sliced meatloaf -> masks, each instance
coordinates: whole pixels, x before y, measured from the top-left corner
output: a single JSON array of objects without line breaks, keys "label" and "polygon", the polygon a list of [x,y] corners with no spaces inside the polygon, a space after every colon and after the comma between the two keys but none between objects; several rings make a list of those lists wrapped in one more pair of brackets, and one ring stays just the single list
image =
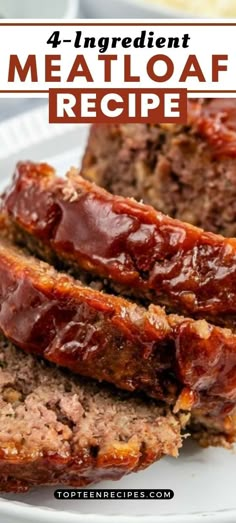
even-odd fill
[{"label": "sliced meatloaf", "polygon": [[164,455],[177,456],[182,443],[181,431],[187,418],[172,415],[167,407],[159,406],[151,400],[130,397],[127,393],[118,392],[62,371],[17,350],[7,342],[0,341],[0,491],[24,492],[37,485],[59,485],[82,486],[104,479],[119,479],[125,474],[143,469]]},{"label": "sliced meatloaf", "polygon": [[206,99],[204,100],[188,100],[188,125],[152,125],[138,124],[116,125],[96,125],[92,127],[82,167],[84,176],[104,187],[112,193],[135,198],[153,206],[164,213],[210,231],[220,233],[229,237],[236,236],[236,99]]},{"label": "sliced meatloaf", "polygon": [[204,320],[194,320],[172,314],[168,315],[160,307],[152,305],[147,309],[120,297],[109,295],[82,284],[68,275],[57,271],[46,263],[27,254],[2,237],[0,241],[0,331],[17,346],[27,352],[39,355],[50,361],[70,369],[82,375],[109,382],[120,388],[132,391],[141,391],[171,406],[175,412],[191,412],[195,431],[196,425],[198,435],[210,427],[208,442],[213,441],[210,435],[214,426],[214,435],[221,434],[226,443],[232,442],[236,435],[234,416],[236,400],[236,336],[232,331],[211,325]]},{"label": "sliced meatloaf", "polygon": [[45,164],[19,163],[12,183],[3,197],[3,207],[12,222],[18,229],[18,237],[31,248],[52,261],[58,258],[67,264],[108,279],[111,287],[121,293],[134,296],[167,306],[169,310],[197,318],[207,319],[213,323],[235,328],[236,320],[236,240],[222,237],[171,218],[145,205],[129,199],[112,195],[103,189],[81,178],[76,171],[71,172],[68,179],[57,178],[53,169]]}]

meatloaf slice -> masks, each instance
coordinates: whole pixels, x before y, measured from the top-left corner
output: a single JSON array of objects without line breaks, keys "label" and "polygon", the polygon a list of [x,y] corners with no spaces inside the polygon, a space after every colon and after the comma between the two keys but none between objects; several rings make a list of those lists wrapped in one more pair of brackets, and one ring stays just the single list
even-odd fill
[{"label": "meatloaf slice", "polygon": [[229,237],[236,237],[236,99],[206,99],[204,100],[188,100],[188,125],[153,125],[137,124],[115,125],[96,125],[92,126],[82,167],[85,176],[115,194],[132,197],[145,203],[150,204],[163,213],[213,232],[222,234]]},{"label": "meatloaf slice", "polygon": [[213,326],[202,320],[195,320],[175,315],[168,315],[160,307],[152,305],[147,309],[122,298],[106,294],[85,286],[68,275],[58,272],[52,267],[18,249],[5,239],[0,240],[0,330],[11,341],[26,352],[33,353],[83,375],[112,383],[118,387],[131,391],[141,391],[172,406],[175,412],[182,411],[191,411],[196,424],[211,430],[223,434],[225,442],[232,442],[236,435],[234,419],[233,419],[236,401],[236,335],[229,330]]},{"label": "meatloaf slice", "polygon": [[196,318],[205,318],[214,323],[232,327],[236,326],[236,240],[222,237],[168,217],[150,207],[126,198],[115,196],[80,177],[76,171],[71,171],[68,180],[57,178],[53,169],[45,164],[19,163],[13,180],[3,199],[3,206],[10,218],[12,223],[18,225],[19,235],[24,236],[28,246],[50,259],[56,256],[66,262],[86,271],[109,279],[109,283],[114,289],[127,295],[139,297],[167,306],[170,311],[181,313]]},{"label": "meatloaf slice", "polygon": [[181,430],[185,423],[185,418],[172,415],[167,407],[159,406],[151,400],[130,397],[127,393],[122,393],[75,376],[18,351],[8,343],[0,341],[0,491],[23,492],[36,485],[61,484],[75,486],[81,486],[104,479],[119,479],[125,474],[143,469],[164,455],[177,456],[182,443]]},{"label": "meatloaf slice", "polygon": [[[132,391],[141,390],[172,405],[180,404],[179,395],[181,393],[184,409],[190,409],[193,403],[198,404],[199,359],[204,351],[213,349],[212,359],[222,359],[218,351],[222,351],[222,357],[232,359],[230,373],[236,363],[236,355],[230,356],[236,346],[236,337],[229,331],[208,325],[204,320],[196,322],[172,315],[168,316],[160,307],[151,306],[148,310],[124,299],[106,294],[84,286],[68,275],[58,272],[48,264],[29,256],[4,239],[0,240],[0,330],[8,339],[27,352],[34,353],[83,375],[110,382],[121,388]],[[202,388],[205,372],[208,390],[210,383],[216,390],[216,395],[224,396],[222,380],[226,378],[214,369],[211,382],[208,369],[202,361],[203,376],[201,384]],[[188,346],[191,342],[196,360],[189,368],[188,355]],[[236,375],[235,377],[235,393],[231,392],[232,400],[236,402]]]}]

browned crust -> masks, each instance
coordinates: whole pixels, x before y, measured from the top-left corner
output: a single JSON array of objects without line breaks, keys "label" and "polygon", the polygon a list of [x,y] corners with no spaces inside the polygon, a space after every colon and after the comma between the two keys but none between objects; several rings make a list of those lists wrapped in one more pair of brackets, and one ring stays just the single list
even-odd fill
[{"label": "browned crust", "polygon": [[[136,444],[131,442],[126,444],[124,443],[117,444],[100,453],[96,458],[92,458],[88,451],[83,449],[74,456],[66,458],[59,455],[48,455],[24,458],[17,456],[10,458],[7,455],[6,449],[0,449],[0,490],[7,492],[25,492],[30,488],[40,485],[57,485],[61,484],[70,486],[79,487],[98,482],[104,479],[118,480],[123,476],[132,472],[137,472],[145,468],[155,461],[159,460],[163,455],[163,450],[161,444],[154,449],[142,449]],[[7,445],[11,448],[10,441]],[[3,455],[5,450],[5,458]]]}]

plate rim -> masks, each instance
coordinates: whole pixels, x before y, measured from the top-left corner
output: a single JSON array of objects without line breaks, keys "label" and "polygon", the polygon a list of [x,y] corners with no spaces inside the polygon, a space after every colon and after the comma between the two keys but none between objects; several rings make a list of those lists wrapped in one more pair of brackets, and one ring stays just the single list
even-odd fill
[{"label": "plate rim", "polygon": [[236,509],[227,509],[215,511],[186,513],[166,514],[153,515],[143,514],[128,515],[122,514],[97,514],[93,512],[87,514],[75,512],[62,511],[48,507],[38,507],[19,501],[9,500],[0,498],[0,511],[1,515],[9,516],[13,517],[16,522],[19,518],[27,523],[32,521],[32,511],[35,523],[54,523],[56,517],[57,523],[81,523],[110,523],[136,523],[138,518],[140,522],[157,523],[195,523],[202,522],[203,517],[205,523],[235,523],[236,517]]}]

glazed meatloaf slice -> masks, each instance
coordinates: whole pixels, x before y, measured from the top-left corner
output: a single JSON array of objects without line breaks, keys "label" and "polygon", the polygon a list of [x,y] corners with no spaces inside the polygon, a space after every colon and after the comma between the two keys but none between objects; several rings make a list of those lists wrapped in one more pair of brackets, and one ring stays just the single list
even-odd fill
[{"label": "glazed meatloaf slice", "polygon": [[111,287],[120,293],[144,299],[167,306],[168,310],[198,318],[207,319],[215,324],[235,328],[236,320],[236,240],[222,237],[168,217],[150,207],[132,200],[112,195],[103,189],[81,178],[76,171],[72,171],[67,179],[57,178],[53,169],[45,164],[19,163],[12,183],[3,197],[3,208],[18,231],[18,237],[32,249],[54,262],[58,259],[70,265],[107,279]]},{"label": "glazed meatloaf slice", "polygon": [[[213,326],[202,320],[196,321],[175,315],[167,315],[164,310],[157,306],[151,306],[147,309],[122,298],[106,294],[83,285],[66,274],[57,272],[52,266],[28,255],[4,239],[0,239],[0,331],[16,345],[27,352],[31,352],[86,376],[112,383],[118,387],[131,391],[138,390],[183,410],[189,410],[192,406],[201,404],[201,395],[203,395],[203,409],[205,402],[205,396],[210,397],[213,403],[218,398],[217,412],[227,413],[231,404],[232,409],[236,400],[236,336],[229,330]],[[191,345],[191,361],[188,353]],[[231,381],[226,379],[231,375]],[[212,406],[208,410],[213,412]]]},{"label": "glazed meatloaf slice", "polygon": [[130,472],[136,472],[145,468],[165,455],[177,456],[182,443],[181,431],[185,423],[185,417],[174,416],[166,406],[159,406],[151,400],[144,401],[140,398],[131,398],[129,394],[116,391],[65,372],[36,359],[17,350],[7,342],[0,341],[0,491],[24,492],[37,485],[61,484],[73,486],[82,486],[104,479],[118,479]]},{"label": "glazed meatloaf slice", "polygon": [[236,435],[234,416],[236,400],[236,335],[229,330],[211,325],[203,320],[195,320],[175,315],[168,315],[160,307],[152,305],[147,309],[120,297],[109,295],[85,286],[68,275],[57,271],[46,263],[30,256],[2,238],[0,242],[0,331],[16,345],[25,351],[39,356],[86,376],[109,382],[120,388],[130,391],[141,391],[172,407],[174,412],[190,412],[193,430],[201,440],[203,431],[208,432],[208,442],[212,442],[212,429],[219,443],[231,443]]},{"label": "glazed meatloaf slice", "polygon": [[188,125],[152,125],[138,124],[116,125],[96,125],[92,126],[82,167],[84,176],[113,193],[134,198],[152,206],[166,214],[213,232],[229,237],[236,237],[236,99],[206,99],[204,100],[188,100]]}]

